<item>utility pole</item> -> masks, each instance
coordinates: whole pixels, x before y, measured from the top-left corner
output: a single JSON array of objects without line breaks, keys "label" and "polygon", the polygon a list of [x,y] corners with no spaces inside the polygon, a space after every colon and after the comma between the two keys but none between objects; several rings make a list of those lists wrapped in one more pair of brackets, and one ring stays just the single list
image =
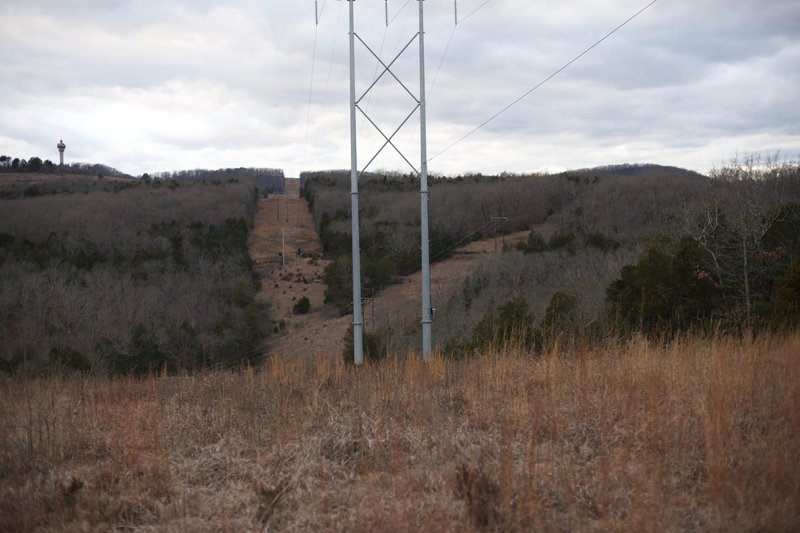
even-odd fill
[{"label": "utility pole", "polygon": [[[432,314],[430,284],[429,215],[428,169],[427,160],[425,56],[424,39],[424,0],[419,0],[419,30],[390,62],[384,62],[354,30],[354,0],[348,0],[350,21],[350,112],[351,146],[351,210],[352,232],[354,364],[363,363],[363,313],[360,282],[360,259],[358,213],[358,175],[365,172],[387,146],[391,146],[420,178],[421,255],[422,299],[422,357],[427,360],[432,350]],[[397,82],[414,101],[414,107],[397,128],[387,135],[359,104],[387,73]],[[356,111],[360,112],[385,140],[383,144],[365,166],[359,172],[357,154]],[[356,99],[355,84],[355,42],[356,38],[384,69],[360,97]],[[419,38],[419,98],[414,94],[392,70],[393,65],[413,43]],[[420,170],[415,166],[397,146],[393,140],[418,109],[420,110]],[[388,26],[388,2],[385,2],[384,17]]]},{"label": "utility pole", "polygon": [[354,364],[359,365],[363,363],[363,319],[361,295],[360,255],[359,214],[358,187],[358,171],[356,121],[355,65],[355,55],[354,0],[349,0],[349,45],[350,67],[350,127],[351,149],[351,211],[353,290],[353,330]]},{"label": "utility pole", "polygon": [[421,167],[420,176],[421,230],[421,253],[422,263],[421,267],[422,285],[422,358],[428,360],[432,349],[430,277],[429,244],[429,215],[428,211],[429,203],[427,152],[426,121],[426,93],[425,70],[424,41],[424,0],[419,0],[419,56],[420,78],[420,139]]}]

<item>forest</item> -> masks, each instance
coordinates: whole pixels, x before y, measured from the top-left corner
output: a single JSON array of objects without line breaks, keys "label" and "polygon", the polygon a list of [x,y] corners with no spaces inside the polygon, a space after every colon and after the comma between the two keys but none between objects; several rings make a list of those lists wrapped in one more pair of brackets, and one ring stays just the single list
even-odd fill
[{"label": "forest", "polygon": [[284,174],[282,170],[273,168],[240,168],[228,168],[212,170],[204,169],[185,170],[169,172],[159,172],[147,177],[152,179],[169,180],[182,183],[225,181],[230,179],[247,180],[253,183],[257,188],[260,196],[265,196],[270,193],[283,192]]},{"label": "forest", "polygon": [[[742,333],[795,326],[800,318],[800,164],[758,155],[736,159],[705,176],[678,168],[653,165],[626,165],[577,170],[556,174],[437,177],[431,178],[431,259],[437,264],[471,241],[494,237],[499,253],[482,255],[466,273],[454,274],[436,286],[434,334],[438,348],[448,356],[465,357],[512,340],[540,353],[554,342],[598,341],[639,333],[651,335]],[[223,171],[183,171],[135,180],[86,174],[45,174],[35,182],[7,180],[0,189],[0,315],[0,367],[5,370],[59,368],[116,373],[144,373],[154,368],[178,370],[238,363],[261,355],[268,315],[254,300],[259,284],[247,252],[246,239],[253,222],[259,177],[272,190],[281,173],[270,169],[233,169],[230,176]],[[413,176],[382,172],[361,176],[360,191],[362,294],[372,298],[420,268],[419,181]],[[329,262],[324,274],[327,303],[348,314],[352,292],[348,173],[334,172],[304,173],[301,184]],[[367,345],[373,356],[416,351],[419,336],[417,308],[400,307],[370,320]],[[513,245],[502,242],[516,234]]]},{"label": "forest", "polygon": [[258,281],[253,275],[245,241],[254,217],[256,191],[252,183],[232,179],[223,182],[187,184],[140,180],[112,181],[108,179],[67,176],[32,186],[38,190],[3,196],[0,218],[0,364],[6,371],[59,369],[100,373],[144,373],[157,369],[188,369],[238,363],[258,355],[264,313],[254,303]]},{"label": "forest", "polygon": [[[797,324],[800,283],[798,229],[800,225],[800,164],[773,156],[752,155],[735,159],[705,176],[678,168],[649,165],[626,165],[579,170],[550,175],[473,175],[431,179],[430,220],[431,257],[434,262],[444,259],[471,240],[523,230],[529,232],[525,241],[482,260],[466,277],[455,279],[434,306],[438,309],[434,327],[443,350],[456,356],[482,350],[489,343],[503,343],[513,332],[539,347],[556,339],[601,338],[640,331],[652,334],[735,332]],[[419,270],[419,184],[413,176],[371,174],[359,182],[363,293],[372,297],[398,278]],[[349,206],[349,176],[345,173],[316,173],[303,176],[303,193],[308,200],[331,264],[326,271],[327,299],[346,310],[351,296]],[[416,347],[418,332],[395,328],[384,319],[384,326],[370,333],[384,338],[376,346],[389,346],[401,352]]]}]

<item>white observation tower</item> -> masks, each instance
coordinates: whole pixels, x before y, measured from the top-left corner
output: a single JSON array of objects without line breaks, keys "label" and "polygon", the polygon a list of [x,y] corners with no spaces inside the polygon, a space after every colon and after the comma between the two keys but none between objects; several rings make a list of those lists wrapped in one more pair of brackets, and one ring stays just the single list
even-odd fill
[{"label": "white observation tower", "polygon": [[64,139],[60,140],[57,146],[59,153],[60,165],[64,165],[64,153],[66,146],[63,141],[63,140]]}]

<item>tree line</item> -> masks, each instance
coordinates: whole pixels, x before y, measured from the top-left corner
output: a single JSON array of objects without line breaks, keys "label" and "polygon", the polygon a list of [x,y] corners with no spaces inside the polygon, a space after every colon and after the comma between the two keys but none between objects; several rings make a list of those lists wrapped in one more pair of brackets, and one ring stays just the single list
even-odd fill
[{"label": "tree line", "polygon": [[[800,165],[795,162],[781,162],[775,157],[747,156],[715,170],[700,182],[697,194],[676,211],[659,202],[654,209],[641,207],[646,214],[666,225],[650,234],[643,246],[624,247],[626,231],[617,231],[613,245],[593,233],[584,241],[585,247],[562,248],[564,242],[576,242],[556,232],[547,243],[533,231],[529,240],[466,282],[462,293],[449,302],[468,306],[483,291],[501,297],[483,305],[477,316],[445,339],[444,352],[463,355],[484,349],[489,345],[512,341],[537,350],[556,342],[642,333],[662,337],[688,332],[709,335],[724,332],[741,334],[797,327],[800,318]],[[569,219],[585,218],[589,213],[572,207]],[[515,291],[502,293],[496,285],[503,285],[503,276]],[[537,267],[517,256],[533,254]],[[636,204],[627,201],[625,209],[636,210]],[[573,276],[555,274],[579,271],[584,272]]]},{"label": "tree line", "polygon": [[203,181],[211,182],[218,181],[226,181],[232,179],[239,179],[251,181],[258,189],[261,196],[273,193],[281,193],[284,189],[284,173],[282,169],[270,168],[251,168],[240,167],[211,170],[205,169],[184,170],[169,172],[160,172],[145,176],[149,179],[172,180],[178,183],[191,183]]},{"label": "tree line", "polygon": [[686,212],[682,233],[673,236],[659,235],[652,238],[636,262],[623,268],[619,277],[607,289],[610,313],[621,325],[651,332],[656,331],[733,329],[740,331],[796,325],[799,317],[800,295],[800,166],[751,156],[711,173],[711,177],[718,189],[717,195]]},{"label": "tree line", "polygon": [[107,165],[75,162],[62,165],[53,163],[50,159],[43,160],[37,156],[33,156],[27,159],[4,155],[0,155],[0,172],[42,173],[47,174],[56,173],[86,175],[132,178],[133,177]]}]

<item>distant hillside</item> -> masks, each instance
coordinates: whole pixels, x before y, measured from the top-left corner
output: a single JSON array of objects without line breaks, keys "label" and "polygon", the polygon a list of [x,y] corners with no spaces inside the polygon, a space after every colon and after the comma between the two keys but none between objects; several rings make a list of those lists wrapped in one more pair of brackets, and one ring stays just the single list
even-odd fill
[{"label": "distant hillside", "polygon": [[[800,172],[796,163],[747,160],[707,176],[675,167],[656,165],[619,165],[576,170],[550,175],[472,175],[430,179],[430,245],[432,262],[448,258],[457,248],[473,240],[529,229],[528,241],[498,254],[488,254],[463,277],[450,279],[434,296],[437,338],[468,346],[476,328],[498,323],[503,312],[535,321],[536,327],[566,331],[556,323],[580,330],[591,323],[593,330],[643,326],[645,317],[649,327],[675,329],[714,322],[734,327],[792,316],[792,266],[799,249],[792,228],[800,193]],[[359,184],[362,280],[362,294],[375,297],[389,283],[420,268],[419,182],[414,176],[370,174],[362,177]],[[310,204],[331,264],[326,273],[329,300],[347,309],[351,300],[349,174],[343,170],[303,174],[303,193]],[[401,352],[418,344],[418,331],[404,327],[381,331]],[[772,285],[784,287],[782,294],[772,294]],[[625,268],[644,261],[632,271]]]},{"label": "distant hillside", "polygon": [[133,186],[139,182],[135,178],[107,176],[100,174],[78,174],[65,172],[42,172],[0,172],[0,199],[24,198],[65,193],[86,193],[99,191],[118,192]]},{"label": "distant hillside", "polygon": [[12,156],[0,155],[0,173],[17,173],[89,175],[108,177],[128,178],[130,179],[134,177],[104,164],[75,162],[62,165],[57,165],[48,159],[43,160],[37,156],[33,156],[27,159]]},{"label": "distant hillside", "polygon": [[[0,280],[0,373],[26,367],[31,370],[64,368],[97,372],[137,373],[163,369],[190,369],[237,362],[259,355],[261,337],[260,325],[269,321],[255,302],[256,285],[247,248],[247,236],[252,226],[256,202],[255,189],[247,180],[186,184],[156,180],[124,180],[75,175],[33,182],[21,189],[5,189],[5,178],[21,175],[9,174],[0,176]],[[18,197],[8,192],[23,191]]]},{"label": "distant hillside", "polygon": [[576,170],[571,172],[582,174],[600,175],[607,174],[623,176],[638,176],[647,175],[656,172],[662,172],[674,176],[684,175],[690,177],[700,178],[705,176],[694,171],[685,169],[679,167],[654,164],[617,164]]},{"label": "distant hillside", "polygon": [[263,196],[270,193],[278,193],[283,192],[284,184],[284,170],[273,168],[248,168],[240,167],[213,170],[199,169],[156,173],[153,177],[160,179],[172,179],[178,182],[221,181],[226,181],[230,179],[248,179],[259,189],[259,194]]}]

